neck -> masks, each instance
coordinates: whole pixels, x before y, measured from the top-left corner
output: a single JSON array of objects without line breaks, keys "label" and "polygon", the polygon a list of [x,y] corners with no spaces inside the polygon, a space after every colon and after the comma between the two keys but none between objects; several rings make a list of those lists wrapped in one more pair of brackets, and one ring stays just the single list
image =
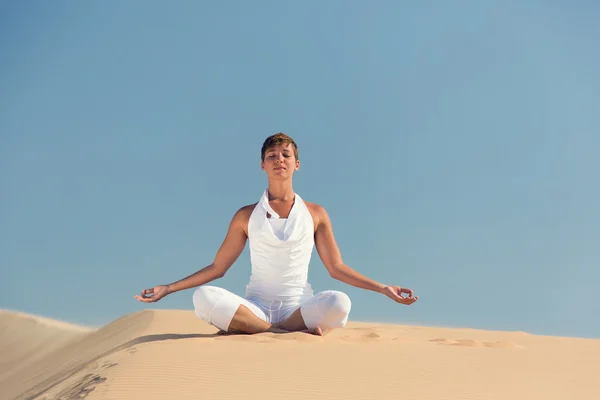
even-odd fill
[{"label": "neck", "polygon": [[292,185],[292,180],[287,180],[285,181],[278,181],[274,182],[270,181],[268,187],[268,197],[269,201],[274,200],[284,201],[293,200],[295,195]]}]

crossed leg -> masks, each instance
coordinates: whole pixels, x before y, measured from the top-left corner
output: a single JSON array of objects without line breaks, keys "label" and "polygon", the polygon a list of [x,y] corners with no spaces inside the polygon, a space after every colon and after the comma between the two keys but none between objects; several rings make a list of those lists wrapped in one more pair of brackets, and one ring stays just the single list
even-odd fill
[{"label": "crossed leg", "polygon": [[224,334],[252,334],[266,332],[281,333],[294,332],[298,331],[318,335],[322,335],[324,331],[319,327],[308,329],[305,324],[299,308],[288,317],[279,323],[271,324],[265,321],[252,312],[249,308],[242,304],[238,308],[231,321],[226,331],[220,331]]},{"label": "crossed leg", "polygon": [[322,336],[323,331],[345,326],[351,306],[350,299],[344,293],[336,291],[325,291],[317,294],[283,316],[282,320],[273,324],[267,322],[267,316],[259,307],[245,299],[222,288],[211,286],[202,286],[195,290],[193,297],[196,316],[220,329],[222,333],[232,334],[237,333],[252,334],[264,332],[274,332],[278,333],[299,331]]}]

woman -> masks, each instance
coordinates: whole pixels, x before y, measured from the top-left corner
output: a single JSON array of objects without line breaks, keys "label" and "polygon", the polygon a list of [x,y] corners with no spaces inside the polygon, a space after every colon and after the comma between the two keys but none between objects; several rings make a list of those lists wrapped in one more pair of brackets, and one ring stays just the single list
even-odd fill
[{"label": "woman", "polygon": [[[350,298],[344,292],[329,290],[315,294],[307,280],[309,263],[314,245],[331,277],[357,287],[382,293],[400,304],[411,305],[418,299],[411,289],[381,284],[360,274],[343,263],[341,255],[334,238],[331,222],[325,209],[319,205],[305,201],[293,191],[292,180],[294,172],[299,169],[298,148],[293,139],[281,132],[266,138],[261,150],[261,166],[268,176],[268,187],[258,202],[241,208],[233,216],[226,236],[212,264],[177,282],[144,290],[136,299],[147,303],[156,302],[170,293],[198,286],[193,295],[194,310],[198,317],[220,329],[224,333],[238,333],[251,334],[263,332],[283,332],[300,331],[320,335],[329,330],[346,325],[351,306]],[[242,252],[249,240],[252,271],[244,298],[219,287],[207,285],[210,281],[223,277]]]}]

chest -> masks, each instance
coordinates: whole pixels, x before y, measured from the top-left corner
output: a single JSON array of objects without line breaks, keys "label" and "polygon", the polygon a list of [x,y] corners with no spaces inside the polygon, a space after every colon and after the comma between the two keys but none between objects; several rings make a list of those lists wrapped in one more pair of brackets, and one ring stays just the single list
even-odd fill
[{"label": "chest", "polygon": [[[280,218],[288,218],[294,204],[293,200],[289,201],[270,201],[269,204],[272,209],[278,214]],[[268,212],[266,217],[270,218],[271,216]]]}]

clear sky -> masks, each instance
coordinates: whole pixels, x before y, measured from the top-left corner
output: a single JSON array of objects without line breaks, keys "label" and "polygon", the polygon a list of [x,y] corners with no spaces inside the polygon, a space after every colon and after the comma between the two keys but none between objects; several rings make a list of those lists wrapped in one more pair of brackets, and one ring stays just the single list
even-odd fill
[{"label": "clear sky", "polygon": [[[295,190],[304,198],[327,208],[346,264],[379,281],[413,288],[421,300],[407,308],[383,296],[331,280],[315,252],[308,277],[316,290],[342,289],[353,298],[352,320],[527,331],[540,334],[600,337],[600,206],[600,51],[600,7],[597,2],[535,1],[442,2],[374,1],[188,1],[129,1],[117,2],[3,2],[0,11],[0,307],[86,324],[102,325],[125,314],[149,308],[192,309],[191,291],[176,293],[155,304],[143,304],[132,298],[144,288],[177,280],[211,263],[235,210],[258,200],[267,183],[260,166],[260,147],[265,137],[280,130],[294,137],[300,148],[301,168],[294,180]],[[219,284],[241,295],[250,273],[248,248]]]}]

